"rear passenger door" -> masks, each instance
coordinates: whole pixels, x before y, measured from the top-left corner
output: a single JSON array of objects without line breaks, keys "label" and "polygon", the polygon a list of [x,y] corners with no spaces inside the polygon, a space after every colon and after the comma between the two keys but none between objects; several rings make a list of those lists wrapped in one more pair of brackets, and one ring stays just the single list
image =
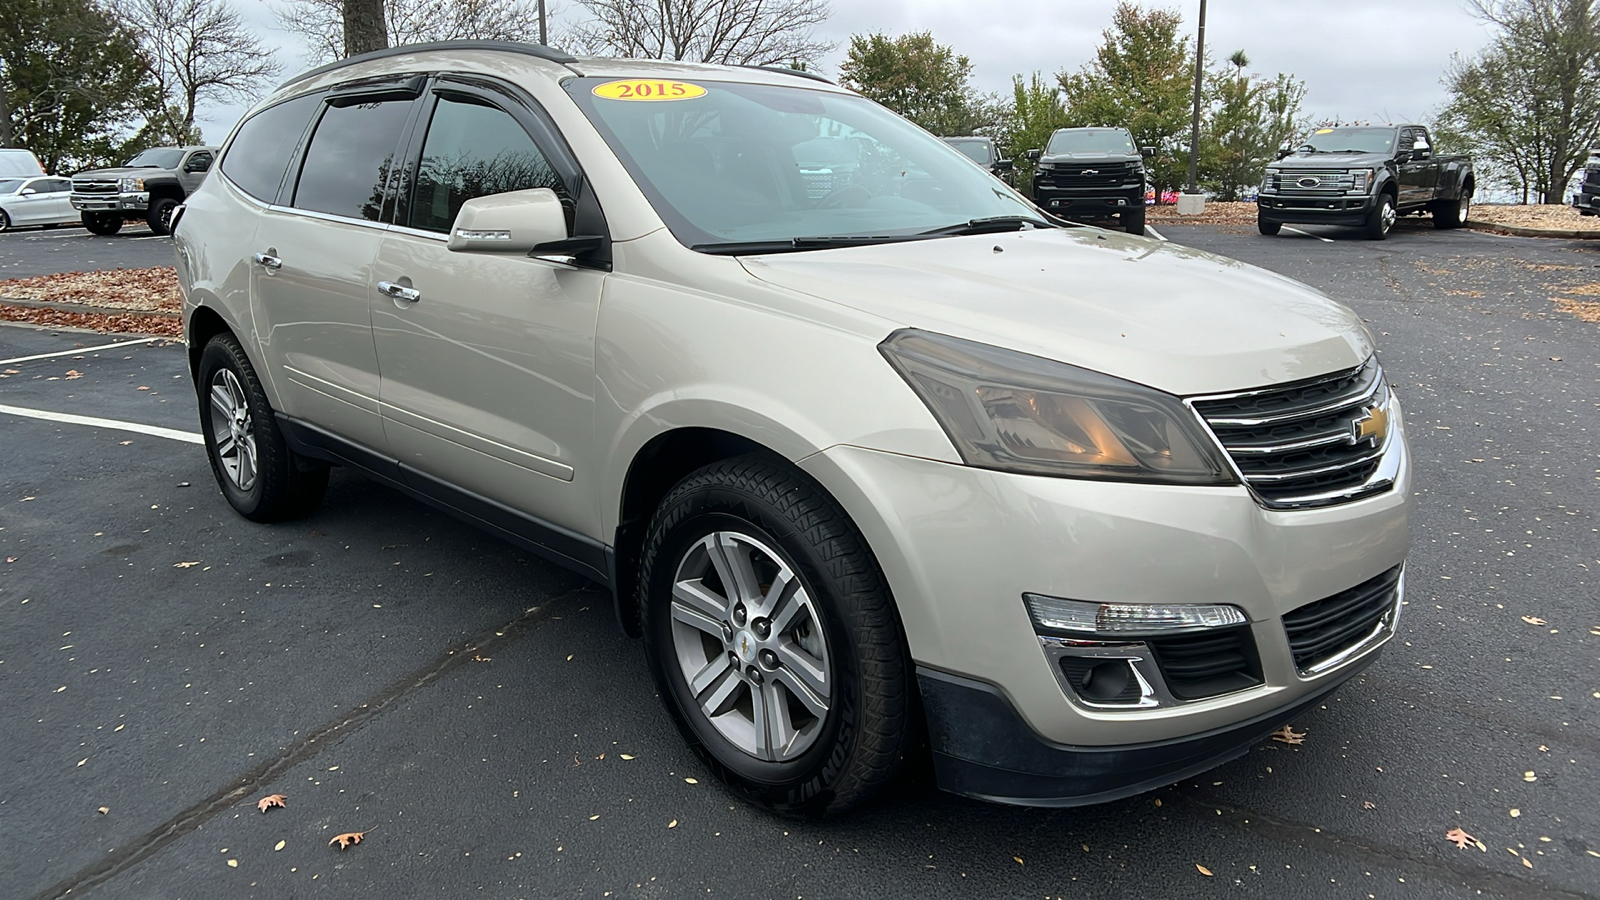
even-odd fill
[{"label": "rear passenger door", "polygon": [[414,90],[380,85],[365,85],[342,93],[337,88],[323,98],[304,150],[287,177],[278,202],[263,211],[254,241],[251,297],[258,332],[279,393],[280,411],[381,455],[388,451],[378,407],[379,377],[369,304],[375,288],[373,264],[387,226],[391,176],[413,112]]},{"label": "rear passenger door", "polygon": [[445,244],[460,206],[470,198],[533,188],[552,188],[588,234],[604,230],[598,207],[585,193],[576,161],[540,108],[517,90],[478,80],[441,78],[422,103],[394,228],[383,239],[375,266],[376,278],[414,292],[413,300],[370,294],[379,363],[384,423],[392,450],[418,488],[430,492],[459,488],[550,524],[591,536],[598,534],[593,459],[594,335],[604,271],[525,255],[450,251]]}]

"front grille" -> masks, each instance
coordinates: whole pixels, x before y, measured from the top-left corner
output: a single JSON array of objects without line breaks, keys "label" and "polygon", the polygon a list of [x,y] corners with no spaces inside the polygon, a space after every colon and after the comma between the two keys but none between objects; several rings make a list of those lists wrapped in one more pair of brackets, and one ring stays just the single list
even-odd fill
[{"label": "front grille", "polygon": [[1365,640],[1372,635],[1385,615],[1396,606],[1401,567],[1395,567],[1366,582],[1322,600],[1313,602],[1284,615],[1283,621],[1295,663],[1304,672]]},{"label": "front grille", "polygon": [[1354,176],[1347,171],[1283,170],[1274,173],[1272,186],[1278,193],[1319,196],[1325,196],[1342,194],[1354,189]]},{"label": "front grille", "polygon": [[1055,165],[1040,172],[1037,182],[1043,185],[1069,189],[1080,189],[1120,187],[1128,183],[1132,176],[1130,163],[1106,163],[1102,164],[1068,165]]},{"label": "front grille", "polygon": [[1390,481],[1372,481],[1388,448],[1389,389],[1375,357],[1358,368],[1266,389],[1192,400],[1192,405],[1205,420],[1251,488],[1269,507],[1286,508],[1329,505],[1388,488]]},{"label": "front grille", "polygon": [[1146,639],[1171,694],[1179,700],[1195,700],[1245,689],[1262,683],[1260,664],[1248,625],[1222,630],[1213,630],[1170,637]]},{"label": "front grille", "polygon": [[118,193],[118,184],[114,181],[82,181],[74,180],[72,190],[77,193]]}]

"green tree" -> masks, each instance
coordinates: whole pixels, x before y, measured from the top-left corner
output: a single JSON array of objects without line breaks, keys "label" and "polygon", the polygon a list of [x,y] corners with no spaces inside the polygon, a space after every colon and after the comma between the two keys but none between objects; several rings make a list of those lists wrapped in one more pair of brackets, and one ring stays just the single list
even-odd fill
[{"label": "green tree", "polygon": [[5,91],[14,141],[34,152],[49,172],[64,172],[121,160],[129,137],[139,123],[142,111],[157,107],[160,101],[136,41],[107,9],[94,0],[0,0],[0,21],[7,23],[0,31],[0,91]]},{"label": "green tree", "polygon": [[1145,10],[1133,2],[1120,2],[1113,14],[1113,20],[1093,60],[1074,73],[1063,71],[1057,74],[1069,126],[1128,127],[1141,147],[1154,147],[1157,155],[1148,165],[1151,182],[1159,189],[1178,187],[1186,178],[1193,82],[1193,52],[1187,39],[1179,35],[1183,17],[1174,10]]},{"label": "green tree", "polygon": [[1242,49],[1228,58],[1226,67],[1210,74],[1207,92],[1209,107],[1204,110],[1200,163],[1203,182],[1223,201],[1238,200],[1241,190],[1259,183],[1267,164],[1275,158],[1277,149],[1293,138],[1298,130],[1301,102],[1306,91],[1303,83],[1284,73],[1270,80],[1250,76],[1244,72],[1250,61]]},{"label": "green tree", "polygon": [[852,36],[846,60],[840,67],[840,83],[885,106],[931,132],[942,135],[965,135],[998,129],[1006,112],[997,96],[976,94],[968,87],[973,67],[967,57],[956,54],[951,47],[936,43],[928,31],[893,38],[881,33]]},{"label": "green tree", "polygon": [[1447,145],[1468,150],[1488,166],[1502,183],[1544,203],[1564,203],[1566,189],[1600,134],[1600,9],[1594,0],[1473,0],[1478,14],[1497,29],[1496,37],[1474,59],[1455,58],[1443,81],[1452,95],[1435,125]]},{"label": "green tree", "polygon": [[1067,115],[1055,85],[1047,81],[1040,72],[1035,71],[1026,83],[1020,74],[1013,76],[1013,96],[1008,120],[996,139],[1003,154],[1015,160],[1018,187],[1025,190],[1031,183],[1034,163],[1026,158],[1027,150],[1044,148],[1053,132],[1067,124]]}]

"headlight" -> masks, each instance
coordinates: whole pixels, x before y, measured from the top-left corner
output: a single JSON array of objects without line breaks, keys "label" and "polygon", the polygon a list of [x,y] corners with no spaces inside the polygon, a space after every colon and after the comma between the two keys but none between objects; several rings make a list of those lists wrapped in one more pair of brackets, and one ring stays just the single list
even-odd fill
[{"label": "headlight", "polygon": [[1278,172],[1268,170],[1266,173],[1261,184],[1260,189],[1265,192],[1269,192],[1275,190],[1276,186],[1276,180]]},{"label": "headlight", "polygon": [[1372,185],[1374,170],[1370,169],[1354,169],[1349,171],[1352,181],[1351,193],[1362,194],[1368,193]]},{"label": "headlight", "polygon": [[879,348],[934,414],[967,465],[1010,472],[1108,480],[1211,485],[1233,483],[1226,461],[1179,399],[1144,386],[1055,361],[928,332],[907,329],[893,334]]},{"label": "headlight", "polygon": [[121,177],[118,181],[118,185],[119,191],[126,192],[142,191],[144,188],[142,178],[136,177]]},{"label": "headlight", "polygon": [[1094,637],[1113,637],[1132,634],[1168,634],[1245,625],[1249,619],[1236,606],[1217,604],[1194,605],[1184,604],[1131,604],[1086,602],[1028,593],[1024,597],[1035,625],[1042,630],[1067,632]]}]

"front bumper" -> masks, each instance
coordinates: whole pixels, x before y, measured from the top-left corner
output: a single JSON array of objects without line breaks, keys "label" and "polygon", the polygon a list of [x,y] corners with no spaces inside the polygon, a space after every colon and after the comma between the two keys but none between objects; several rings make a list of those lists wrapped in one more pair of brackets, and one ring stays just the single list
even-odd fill
[{"label": "front bumper", "polygon": [[71,194],[70,201],[73,208],[81,212],[144,212],[149,208],[149,192],[124,192],[117,194]]},{"label": "front bumper", "polygon": [[[1271,719],[1342,682],[1366,664],[1392,634],[1392,626],[1332,665],[1303,670],[1295,658],[1282,616],[1375,579],[1402,566],[1409,546],[1410,466],[1399,403],[1394,405],[1392,454],[1398,454],[1395,485],[1388,491],[1336,506],[1301,510],[1266,510],[1242,487],[1176,487],[1015,475],[853,447],[833,447],[800,463],[842,503],[873,548],[896,599],[913,659],[923,676],[974,683],[1004,700],[1019,724],[1012,732],[1049,746],[1120,753],[1124,748],[1181,742]],[[1027,593],[1108,603],[1229,604],[1245,612],[1247,640],[1253,645],[1258,684],[1220,694],[1114,710],[1096,706],[1065,686],[1050,648],[1035,628],[1022,598]],[[941,708],[956,717],[934,725],[934,749],[949,759],[996,765],[950,736],[987,727],[961,712],[972,704],[950,703]],[[1139,791],[1148,779],[1135,779],[1104,790]],[[1247,746],[1253,732],[1234,735]]]},{"label": "front bumper", "polygon": [[1258,198],[1258,218],[1264,222],[1284,224],[1319,224],[1356,227],[1366,224],[1374,207],[1376,195],[1350,195],[1316,196],[1273,194],[1260,194]]},{"label": "front bumper", "polygon": [[1109,188],[1090,191],[1063,189],[1035,185],[1032,198],[1038,206],[1060,217],[1070,219],[1104,219],[1120,216],[1136,210],[1142,211],[1145,207],[1143,185],[1132,185],[1125,188]]}]

